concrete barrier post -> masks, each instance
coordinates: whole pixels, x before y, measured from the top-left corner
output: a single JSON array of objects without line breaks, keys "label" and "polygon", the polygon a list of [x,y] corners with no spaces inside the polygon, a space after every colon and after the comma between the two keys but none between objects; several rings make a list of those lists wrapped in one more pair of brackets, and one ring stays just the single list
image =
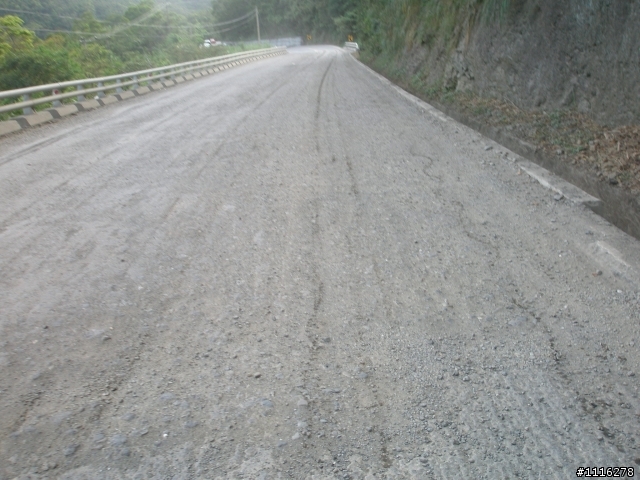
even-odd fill
[{"label": "concrete barrier post", "polygon": [[[86,100],[85,96],[83,94],[79,94],[77,97],[77,101],[80,102],[82,102]],[[80,92],[84,90],[83,86],[82,85],[78,85],[77,87],[77,91]]]},{"label": "concrete barrier post", "polygon": [[[104,90],[102,90],[98,92],[98,97],[100,98],[104,98],[105,96]],[[104,87],[104,86],[103,82],[98,82],[98,87]]]},{"label": "concrete barrier post", "polygon": [[[23,109],[23,115],[29,115],[34,113],[33,109],[30,107],[26,107],[24,108]],[[30,99],[30,95],[26,94],[22,96],[23,101],[29,101]]]},{"label": "concrete barrier post", "polygon": [[120,86],[122,82],[121,81],[119,78],[116,83],[117,83],[116,92],[117,93],[119,94],[123,92],[123,90],[121,86]]},{"label": "concrete barrier post", "polygon": [[[60,100],[54,100],[52,104],[54,108],[60,107],[62,104]],[[53,89],[51,93],[52,96],[57,95],[58,95],[62,92],[59,91],[61,90]]]}]

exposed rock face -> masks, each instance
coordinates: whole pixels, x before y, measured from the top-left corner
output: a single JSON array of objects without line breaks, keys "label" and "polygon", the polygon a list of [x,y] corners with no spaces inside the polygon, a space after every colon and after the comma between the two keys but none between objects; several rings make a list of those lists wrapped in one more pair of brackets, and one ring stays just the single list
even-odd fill
[{"label": "exposed rock face", "polygon": [[428,84],[438,83],[449,89],[462,90],[470,89],[476,92],[510,100],[522,107],[551,109],[568,107],[592,114],[597,121],[612,125],[636,123],[640,120],[640,0],[570,0],[559,2],[552,0],[514,0],[507,18],[502,22],[470,21],[460,32],[458,44],[453,51],[445,48],[418,46],[413,48],[409,54],[413,65],[418,64]]}]

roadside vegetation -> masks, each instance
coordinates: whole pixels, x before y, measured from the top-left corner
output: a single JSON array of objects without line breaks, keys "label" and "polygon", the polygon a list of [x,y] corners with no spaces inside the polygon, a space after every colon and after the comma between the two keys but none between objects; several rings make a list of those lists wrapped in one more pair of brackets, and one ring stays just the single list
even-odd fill
[{"label": "roadside vegetation", "polygon": [[[202,6],[202,0],[174,0],[174,8],[156,3],[152,0],[109,2],[105,0],[95,0],[90,4],[82,0],[70,0],[65,4],[66,8],[42,8],[39,3],[31,0],[0,1],[0,91],[78,79],[106,76],[228,54],[268,46],[254,42],[204,46],[204,39],[209,38],[213,20],[209,2],[205,10],[195,10],[195,6]],[[20,110],[7,114],[0,114],[0,121],[21,114]],[[107,17],[97,18],[94,11],[102,11]],[[50,108],[52,104],[41,104],[36,110]],[[0,100],[1,105],[21,100]]]},{"label": "roadside vegetation", "polygon": [[[122,7],[121,11],[110,9],[108,17],[97,19],[93,9],[84,10],[74,17],[72,12],[64,11],[35,14],[14,13],[3,15],[7,11],[0,9],[0,90],[7,90],[47,83],[122,73],[241,51],[254,45],[213,46],[209,48],[203,48],[203,40],[208,34],[213,20],[210,9],[181,13],[155,3],[151,0],[143,0],[124,7],[125,1],[113,3]],[[33,12],[38,10],[30,0],[13,0],[7,10]],[[43,19],[47,22],[42,26],[37,19]],[[87,2],[76,1],[81,6]],[[22,17],[30,17],[29,23]]]}]

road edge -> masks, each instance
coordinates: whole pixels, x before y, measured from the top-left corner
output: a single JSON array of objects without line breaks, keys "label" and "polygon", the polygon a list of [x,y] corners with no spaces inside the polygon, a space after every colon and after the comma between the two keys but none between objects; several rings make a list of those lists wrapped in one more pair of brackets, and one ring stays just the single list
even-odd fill
[{"label": "road edge", "polygon": [[477,132],[523,158],[516,160],[522,170],[545,187],[575,203],[583,205],[621,230],[635,239],[640,240],[640,215],[635,214],[640,211],[640,196],[636,198],[624,192],[611,192],[598,189],[599,197],[592,195],[579,186],[544,167],[541,163],[546,163],[539,158],[540,154],[535,146],[514,137],[503,131],[485,127],[467,119],[441,105],[431,104],[408,92],[362,62],[354,59],[359,65],[377,78],[384,84],[392,88],[400,95],[426,112],[444,122],[455,121]]}]

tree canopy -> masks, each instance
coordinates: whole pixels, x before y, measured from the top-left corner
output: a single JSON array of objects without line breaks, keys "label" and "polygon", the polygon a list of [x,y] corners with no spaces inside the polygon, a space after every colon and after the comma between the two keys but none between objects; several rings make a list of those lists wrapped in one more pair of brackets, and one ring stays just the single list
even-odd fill
[{"label": "tree canopy", "polygon": [[[227,53],[228,48],[202,48],[207,26],[213,23],[209,0],[173,0],[181,8],[169,8],[165,4],[159,5],[151,0],[14,0],[0,0],[0,91],[78,78],[100,76],[137,70]],[[102,6],[108,10],[108,15],[100,17],[96,15]],[[6,10],[17,12],[4,15],[1,8],[7,4]],[[209,7],[204,10],[194,10],[204,5]]]},{"label": "tree canopy", "polygon": [[[68,30],[73,27],[74,19],[88,13],[100,20],[107,20],[119,17],[130,7],[137,4],[139,0],[0,0],[0,16],[9,15],[17,15],[24,20],[26,28],[36,31],[39,36],[46,37],[50,30]],[[167,5],[167,9],[183,15],[191,15],[198,12],[209,12],[211,7],[210,0],[162,0],[162,6]]]},{"label": "tree canopy", "polygon": [[[229,21],[238,18],[251,11],[257,6],[259,10],[261,32],[263,37],[304,36],[311,35],[314,41],[340,41],[350,33],[355,25],[356,9],[358,0],[213,0],[212,5],[213,16],[220,22]],[[249,38],[256,35],[255,18],[235,28],[220,27],[221,34],[230,39]]]},{"label": "tree canopy", "polygon": [[10,16],[0,17],[0,59],[4,58],[4,56],[12,52],[17,52],[32,48],[35,38],[35,34],[31,31],[23,27],[24,21],[17,16],[9,15]]}]

